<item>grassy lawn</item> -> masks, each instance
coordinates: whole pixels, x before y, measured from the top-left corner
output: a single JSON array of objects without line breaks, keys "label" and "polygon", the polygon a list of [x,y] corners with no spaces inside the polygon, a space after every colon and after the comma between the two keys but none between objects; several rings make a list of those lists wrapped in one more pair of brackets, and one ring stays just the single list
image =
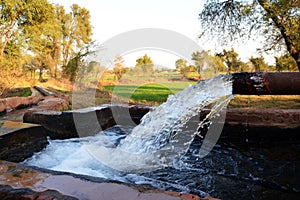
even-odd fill
[{"label": "grassy lawn", "polygon": [[105,90],[106,90],[121,98],[130,99],[131,102],[142,103],[146,104],[155,105],[163,103],[167,98],[169,94],[174,94],[182,90],[191,84],[194,84],[194,82],[167,82],[163,83],[157,83],[141,84],[143,85],[137,84],[124,84],[113,86],[103,86]]}]

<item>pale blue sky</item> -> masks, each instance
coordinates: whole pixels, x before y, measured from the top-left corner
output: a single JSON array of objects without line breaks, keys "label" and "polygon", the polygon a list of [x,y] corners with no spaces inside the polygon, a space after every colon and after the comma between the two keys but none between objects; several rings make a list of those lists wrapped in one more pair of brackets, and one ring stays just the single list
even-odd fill
[{"label": "pale blue sky", "polygon": [[[205,0],[153,0],[149,1],[141,0],[50,0],[50,2],[57,3],[65,6],[66,9],[75,3],[90,10],[91,18],[91,22],[93,26],[93,39],[97,41],[100,44],[113,37],[121,33],[141,28],[161,28],[174,31],[184,35],[192,40],[197,41],[200,46],[206,50],[211,49],[213,52],[222,50],[224,47],[215,46],[215,43],[201,43],[197,39],[201,29],[200,23],[198,19],[198,15],[201,10]],[[174,67],[176,57],[162,53],[152,53],[150,55],[156,64],[166,65],[170,67]],[[234,47],[244,61],[254,53],[258,44],[251,42],[248,44]],[[125,58],[127,65],[133,65],[136,57],[141,56],[145,53],[144,51],[136,54],[126,56]]]}]

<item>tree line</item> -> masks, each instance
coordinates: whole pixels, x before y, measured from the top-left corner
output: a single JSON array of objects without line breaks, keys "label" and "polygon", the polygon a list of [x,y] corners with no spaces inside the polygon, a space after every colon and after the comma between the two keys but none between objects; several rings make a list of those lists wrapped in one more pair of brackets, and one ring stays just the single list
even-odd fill
[{"label": "tree line", "polygon": [[[268,64],[263,56],[259,56],[257,57],[251,56],[248,61],[244,62],[240,58],[238,53],[232,48],[229,50],[223,49],[223,51],[213,54],[212,54],[210,50],[205,51],[205,50],[193,52],[191,56],[191,61],[194,63],[189,63],[186,59],[180,58],[175,61],[175,71],[179,72],[182,76],[189,79],[196,80],[207,77],[211,77],[220,73],[252,72],[287,72],[298,71],[297,63],[295,61],[288,53],[281,56],[275,57],[275,64]],[[118,81],[124,74],[129,73],[134,73],[135,76],[142,75],[142,76],[149,75],[149,76],[154,75],[154,63],[151,57],[146,54],[145,55],[137,58],[136,63],[134,67],[129,67],[125,66],[123,57],[119,55],[115,59],[113,63],[113,68],[111,71],[116,77]],[[174,70],[174,66],[165,66],[170,71]]]},{"label": "tree line", "polygon": [[196,76],[203,77],[203,76],[210,77],[219,73],[225,73],[248,72],[284,72],[298,71],[297,63],[295,61],[288,53],[281,56],[275,57],[275,64],[273,65],[268,64],[263,56],[259,56],[257,57],[251,56],[248,61],[244,62],[240,59],[239,55],[233,48],[229,50],[223,49],[223,51],[218,53],[212,54],[210,50],[206,51],[205,50],[199,51],[192,53],[191,58],[195,63],[188,64],[187,60],[183,59],[179,59],[175,62],[176,70],[182,74],[185,78],[191,78],[191,71],[195,78]]}]

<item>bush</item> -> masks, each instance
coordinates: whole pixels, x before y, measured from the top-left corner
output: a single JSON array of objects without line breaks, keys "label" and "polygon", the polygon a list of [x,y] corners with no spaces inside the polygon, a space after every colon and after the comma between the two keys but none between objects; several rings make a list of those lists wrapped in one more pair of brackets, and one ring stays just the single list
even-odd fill
[{"label": "bush", "polygon": [[198,72],[194,71],[195,72],[186,72],[184,75],[184,77],[190,80],[197,80],[195,81],[200,80],[201,77],[200,76]]}]

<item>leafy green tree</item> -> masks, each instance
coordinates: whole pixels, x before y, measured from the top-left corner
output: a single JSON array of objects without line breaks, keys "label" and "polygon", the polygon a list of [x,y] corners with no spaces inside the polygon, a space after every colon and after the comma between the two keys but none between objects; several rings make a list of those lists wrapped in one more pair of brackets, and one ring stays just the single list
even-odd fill
[{"label": "leafy green tree", "polygon": [[[26,30],[26,35],[28,39],[27,43],[28,49],[35,54],[39,61],[38,63],[43,63],[43,70],[47,69],[50,73],[51,77],[57,77],[57,71],[59,59],[59,45],[58,40],[61,34],[60,25],[53,8],[52,14],[48,16],[48,20],[41,23],[35,26],[28,27]],[[42,67],[37,67],[40,68]],[[41,81],[41,76],[40,79]]]},{"label": "leafy green tree", "polygon": [[69,79],[70,81],[74,82],[76,77],[78,73],[79,67],[83,65],[83,62],[82,57],[83,57],[80,52],[72,58],[68,63],[63,70],[63,73],[64,77]]},{"label": "leafy green tree", "polygon": [[0,2],[0,80],[8,80],[5,82],[13,81],[22,76],[24,68],[23,67],[26,63],[25,58],[27,50],[31,50],[31,46],[33,39],[32,30],[36,28],[36,29],[42,29],[36,27],[41,27],[45,22],[49,21],[53,13],[53,6],[46,0],[34,0],[30,1],[24,0],[6,0]]},{"label": "leafy green tree", "polygon": [[24,60],[22,59],[23,55],[23,53],[21,49],[21,45],[20,42],[14,40],[10,40],[6,45],[2,58],[0,58],[0,77],[3,78],[5,77],[3,76],[8,76],[13,78],[17,78],[21,76],[22,74],[22,68],[19,66],[22,66],[24,64]]},{"label": "leafy green tree", "polygon": [[251,56],[251,58],[249,60],[252,64],[254,68],[255,71],[258,72],[264,71],[268,71],[269,66],[267,66],[269,65],[265,63],[264,57],[260,56],[261,57],[255,57]]},{"label": "leafy green tree", "polygon": [[136,63],[135,68],[136,70],[140,71],[145,74],[149,74],[154,72],[154,64],[151,58],[146,54],[145,55],[136,59]]},{"label": "leafy green tree", "polygon": [[184,59],[178,59],[178,61],[177,59],[175,63],[176,69],[176,71],[179,71],[182,76],[189,79],[198,80],[200,79],[200,76],[197,70],[196,66],[192,65],[187,65],[187,61]]},{"label": "leafy green tree", "polygon": [[2,57],[6,46],[9,42],[16,39],[16,37],[21,35],[26,34],[26,29],[33,26],[38,25],[48,20],[49,15],[51,15],[53,11],[53,6],[46,0],[30,0],[32,1],[24,0],[2,0],[0,3],[0,58]]},{"label": "leafy green tree", "polygon": [[187,67],[187,61],[184,59],[177,59],[175,63],[176,71],[180,72],[180,74],[184,75],[185,72]]},{"label": "leafy green tree", "polygon": [[300,69],[300,0],[250,0],[246,1],[234,0],[225,0],[221,1],[217,0],[208,0],[205,4],[203,9],[199,15],[203,30],[204,30],[201,36],[205,35],[215,37],[217,36],[222,42],[227,42],[236,40],[240,38],[244,39],[252,36],[261,35],[265,36],[265,46],[264,50],[267,51],[273,49],[277,50],[284,47],[296,62],[299,71]]},{"label": "leafy green tree", "polygon": [[297,64],[293,58],[288,54],[286,54],[284,55],[279,57],[275,57],[276,62],[275,69],[280,72],[283,71],[296,71],[297,69]]},{"label": "leafy green tree", "polygon": [[211,55],[209,61],[208,59],[209,63],[209,66],[214,66],[212,67],[215,71],[217,68],[218,72],[226,72],[227,69],[221,58],[217,56],[213,56]]},{"label": "leafy green tree", "polygon": [[49,35],[49,39],[51,40],[52,46],[51,56],[53,61],[53,69],[51,74],[56,78],[57,78],[58,74],[58,70],[62,53],[62,42],[64,25],[63,20],[65,16],[65,10],[63,6],[59,5],[55,5],[54,11],[54,15],[55,15],[53,20],[52,27],[51,35]]},{"label": "leafy green tree", "polygon": [[44,81],[43,76],[43,72],[48,69],[48,62],[50,58],[49,55],[48,55],[41,54],[37,55],[33,58],[32,63],[35,67],[35,68],[39,70],[39,81],[42,82]]},{"label": "leafy green tree", "polygon": [[192,55],[192,60],[194,60],[196,66],[199,73],[201,73],[205,64],[205,62],[209,55],[207,54],[209,53],[203,50],[201,52],[197,51],[198,52],[193,52]]},{"label": "leafy green tree", "polygon": [[[71,8],[71,13],[66,13],[64,7],[59,5],[53,5],[46,0],[1,0],[0,5],[0,83],[2,89],[8,81],[6,80],[13,80],[28,73],[28,69],[32,73],[37,69],[39,72],[39,80],[43,81],[43,72],[48,71],[52,77],[57,77],[60,64],[64,64],[63,71],[65,76],[73,81],[78,71],[78,66],[84,61],[84,57],[93,52],[89,47],[94,45],[91,41],[92,28],[90,22],[90,18],[89,11],[74,4]],[[72,63],[68,64],[71,59]]]},{"label": "leafy green tree", "polygon": [[228,72],[230,73],[239,71],[240,67],[242,63],[239,57],[238,52],[237,54],[233,48],[232,49],[228,51],[229,50],[223,49],[223,52],[219,53],[216,54],[216,56],[220,57],[223,61],[224,62],[226,63]]},{"label": "leafy green tree", "polygon": [[[93,87],[98,85],[99,78],[103,78],[103,76],[106,70],[106,68],[96,61],[92,61],[88,62],[83,59],[79,60],[79,62],[80,67],[75,71],[72,71],[72,73],[76,73],[73,77],[74,81],[76,77],[76,82],[79,83],[80,87],[84,87],[89,88],[92,86]],[[75,62],[78,57],[74,59],[71,59],[69,63],[73,63],[73,67],[78,67],[77,63]]]},{"label": "leafy green tree", "polygon": [[18,79],[23,75],[23,70],[21,66],[24,64],[24,60],[22,59],[23,55],[20,47],[20,43],[13,40],[7,43],[5,50],[3,54],[2,58],[0,58],[0,95],[7,90],[13,87]]},{"label": "leafy green tree", "polygon": [[85,45],[91,42],[92,28],[90,21],[90,14],[88,10],[77,5],[76,3],[71,6],[71,13],[65,13],[64,9],[60,8],[58,11],[59,20],[61,21],[63,35],[62,38],[62,46],[63,62],[63,66],[66,67],[69,61],[72,57],[76,56],[78,49],[80,49]]},{"label": "leafy green tree", "polygon": [[240,62],[239,71],[242,72],[249,72],[253,71],[251,64],[251,62],[246,62],[248,63],[242,62]]},{"label": "leafy green tree", "polygon": [[[49,14],[48,20],[40,24],[29,29],[28,28],[30,34],[29,49],[37,54],[43,54],[42,58],[47,58],[48,61],[46,66],[49,70],[52,77],[57,77],[58,70],[58,66],[60,62],[61,54],[63,59],[63,68],[67,68],[69,67],[72,69],[63,69],[64,76],[65,76],[73,80],[77,69],[74,64],[76,59],[79,58],[79,61],[83,57],[82,52],[87,44],[93,45],[91,42],[91,29],[89,12],[84,8],[80,8],[78,5],[74,4],[70,13],[66,13],[64,7],[57,5],[55,6],[51,15]],[[71,57],[72,63],[68,64]]]},{"label": "leafy green tree", "polygon": [[94,43],[89,43],[80,49],[76,54],[68,63],[63,69],[63,76],[73,82],[76,78],[80,69],[80,68],[85,71],[81,71],[80,76],[85,75],[87,74],[85,68],[87,68],[89,69],[86,65],[84,58],[87,57],[87,56],[95,53],[95,47]]},{"label": "leafy green tree", "polygon": [[27,27],[35,26],[41,23],[47,19],[49,12],[51,12],[51,5],[45,0],[38,1],[36,0],[31,1],[21,0],[2,0],[0,3],[0,94],[14,86],[16,81],[23,75],[23,69],[22,67],[25,63],[23,58],[24,54],[23,48],[26,48],[25,38]]}]

